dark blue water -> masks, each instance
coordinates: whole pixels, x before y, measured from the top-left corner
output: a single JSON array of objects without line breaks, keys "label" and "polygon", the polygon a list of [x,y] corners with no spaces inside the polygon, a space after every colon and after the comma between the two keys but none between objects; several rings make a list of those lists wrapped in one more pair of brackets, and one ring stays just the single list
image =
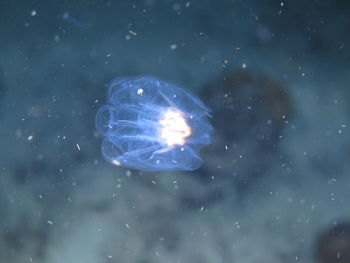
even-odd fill
[{"label": "dark blue water", "polygon": [[[217,262],[314,262],[319,263],[350,262],[350,185],[349,86],[350,5],[346,0],[328,1],[243,1],[233,0],[211,1],[178,1],[162,0],[126,1],[23,1],[0,1],[0,262],[90,263]],[[178,85],[201,100],[211,111],[209,121],[214,128],[210,143],[197,152],[203,161],[202,167],[193,171],[171,171],[145,172],[137,166],[114,165],[104,160],[101,153],[102,136],[96,131],[95,118],[98,109],[105,104],[108,86],[115,77],[151,75]],[[167,160],[172,162],[180,160],[180,166],[191,161],[178,156],[175,150]],[[116,145],[123,136],[111,134],[110,140]],[[146,107],[138,116],[151,116]]]}]

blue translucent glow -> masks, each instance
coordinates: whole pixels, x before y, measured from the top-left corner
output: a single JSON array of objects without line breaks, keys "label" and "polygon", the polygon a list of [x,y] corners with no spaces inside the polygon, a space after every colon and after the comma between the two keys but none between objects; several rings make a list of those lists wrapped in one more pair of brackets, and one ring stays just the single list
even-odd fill
[{"label": "blue translucent glow", "polygon": [[212,128],[207,119],[210,111],[199,99],[182,88],[171,83],[149,76],[129,77],[115,79],[109,86],[107,103],[98,110],[95,121],[97,130],[104,138],[102,144],[102,153],[106,160],[114,164],[145,171],[188,170],[194,170],[200,167],[203,162],[198,152],[201,147],[210,143]]}]

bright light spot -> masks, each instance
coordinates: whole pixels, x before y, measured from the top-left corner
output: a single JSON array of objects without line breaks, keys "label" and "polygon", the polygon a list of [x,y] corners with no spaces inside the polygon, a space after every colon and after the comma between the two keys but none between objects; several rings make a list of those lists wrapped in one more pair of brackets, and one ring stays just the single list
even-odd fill
[{"label": "bright light spot", "polygon": [[162,119],[159,122],[162,127],[160,131],[160,137],[165,140],[165,141],[169,146],[174,145],[183,145],[185,142],[186,137],[188,137],[191,133],[191,129],[188,125],[184,117],[182,112],[177,110],[173,108],[169,108],[164,114]]},{"label": "bright light spot", "polygon": [[121,164],[122,163],[116,160],[113,160],[112,163],[117,166],[120,166]]},{"label": "bright light spot", "polygon": [[137,36],[137,33],[131,30],[128,31],[130,35]]},{"label": "bright light spot", "polygon": [[139,95],[142,95],[144,91],[142,88],[139,88],[137,91],[138,96]]},{"label": "bright light spot", "polygon": [[171,44],[170,47],[171,50],[175,50],[177,48],[177,44]]}]

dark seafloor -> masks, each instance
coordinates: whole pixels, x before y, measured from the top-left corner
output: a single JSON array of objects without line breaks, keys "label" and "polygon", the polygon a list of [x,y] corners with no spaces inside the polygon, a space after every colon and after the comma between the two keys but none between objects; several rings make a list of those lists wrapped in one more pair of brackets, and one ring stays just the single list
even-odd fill
[{"label": "dark seafloor", "polygon": [[[278,1],[199,0],[194,1],[146,0],[141,1],[115,0],[56,0],[46,1],[0,0],[0,262],[77,263],[248,263],[263,262],[350,263],[350,257],[350,62],[350,3],[344,0]],[[96,132],[93,121],[98,107],[105,102],[107,85],[114,77],[147,74],[181,84],[200,96],[213,111],[212,123],[215,128],[213,143],[202,151],[204,166],[195,172],[145,173],[113,166],[102,159],[100,149],[101,138]]]}]

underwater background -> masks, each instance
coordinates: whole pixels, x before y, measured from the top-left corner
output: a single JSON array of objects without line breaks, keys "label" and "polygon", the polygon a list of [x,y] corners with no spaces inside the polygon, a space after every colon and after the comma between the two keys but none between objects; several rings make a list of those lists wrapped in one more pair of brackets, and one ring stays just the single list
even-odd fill
[{"label": "underwater background", "polygon": [[[350,2],[343,0],[280,1],[272,0],[196,0],[190,1],[174,0],[52,0],[10,1],[0,0],[0,262],[77,263],[200,263],[227,262],[248,263],[263,262],[350,263],[350,103]],[[116,77],[150,75],[181,85],[198,96],[212,111],[210,121],[214,128],[212,143],[202,149],[203,166],[195,171],[144,172],[112,165],[101,157],[101,140],[94,123],[97,110],[106,100],[108,84]]]}]

